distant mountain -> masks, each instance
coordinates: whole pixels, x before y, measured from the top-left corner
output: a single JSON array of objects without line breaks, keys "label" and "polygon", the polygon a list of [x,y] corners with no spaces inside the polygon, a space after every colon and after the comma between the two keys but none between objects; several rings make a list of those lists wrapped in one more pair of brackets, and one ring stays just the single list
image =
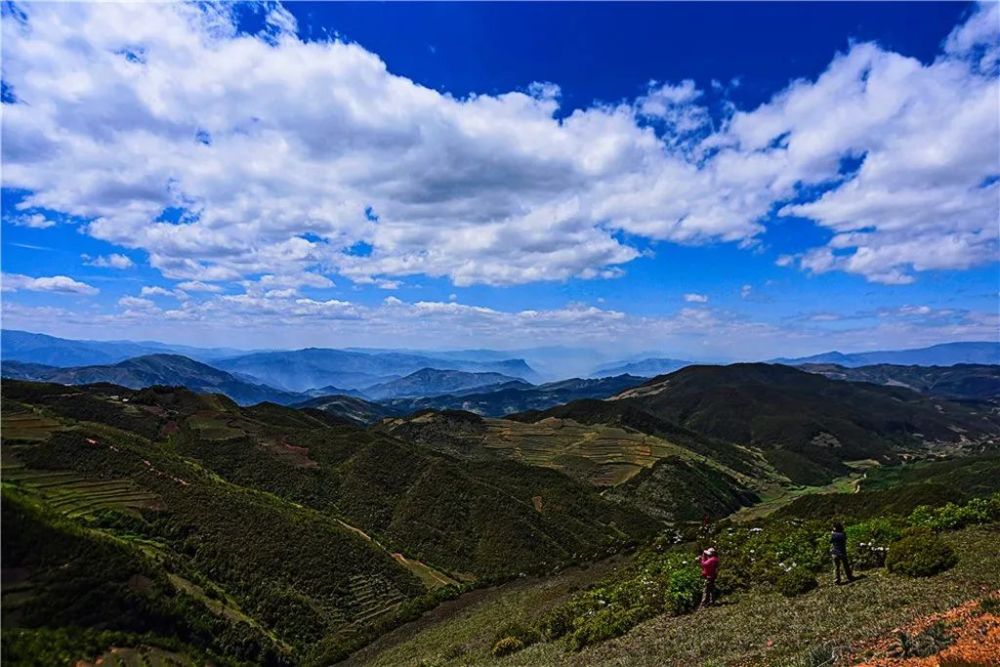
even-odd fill
[{"label": "distant mountain", "polygon": [[496,417],[528,410],[542,410],[562,403],[585,398],[604,398],[643,383],[647,379],[628,375],[621,375],[616,377],[593,379],[572,379],[532,386],[522,382],[512,382],[480,391],[472,390],[467,392],[413,399],[391,399],[381,403],[398,414],[407,414],[422,410],[463,410],[485,416]]},{"label": "distant mountain", "polygon": [[430,356],[385,352],[374,353],[315,348],[301,350],[255,353],[218,361],[213,364],[228,371],[252,376],[267,384],[291,391],[304,391],[323,386],[332,385],[349,389],[360,389],[377,384],[386,383],[424,368],[497,373],[530,381],[537,374],[522,359],[509,359],[498,361],[474,361],[450,359],[440,359]]},{"label": "distant mountain", "polygon": [[367,387],[362,391],[365,397],[375,400],[394,398],[408,398],[449,394],[498,385],[508,385],[513,384],[529,387],[533,386],[516,377],[490,372],[472,372],[452,370],[442,370],[431,368],[423,368],[402,378]]},{"label": "distant mountain", "polygon": [[1000,439],[1000,418],[986,410],[977,410],[955,403],[927,398],[908,389],[839,381],[786,366],[757,363],[722,366],[691,366],[625,391],[606,401],[579,401],[540,412],[518,415],[517,419],[535,421],[549,417],[571,418],[588,423],[619,423],[658,436],[669,423],[719,440],[758,449],[772,466],[800,485],[824,483],[848,470],[844,462],[861,459],[896,460],[903,453],[950,446],[959,447]]},{"label": "distant mountain", "polygon": [[957,342],[934,345],[930,347],[895,351],[878,351],[858,353],[843,353],[834,351],[806,357],[773,359],[773,363],[790,365],[813,364],[835,364],[847,367],[854,367],[881,364],[936,366],[948,366],[958,364],[1000,364],[1000,342]]},{"label": "distant mountain", "polygon": [[345,348],[349,351],[377,354],[390,352],[422,356],[431,356],[438,359],[472,361],[476,362],[499,361],[510,359],[523,359],[538,375],[524,378],[533,382],[544,380],[548,381],[565,378],[590,375],[595,366],[609,361],[609,356],[589,348],[560,346],[556,345],[513,349],[507,350],[475,349],[431,351],[401,348],[388,349],[384,348]]},{"label": "distant mountain", "polygon": [[671,372],[690,365],[693,362],[668,358],[645,358],[638,361],[608,365],[597,368],[591,375],[600,377],[615,376],[625,374],[637,376],[652,377]]},{"label": "distant mountain", "polygon": [[832,379],[844,380],[910,388],[917,392],[954,399],[979,400],[1000,400],[1000,365],[958,364],[951,366],[907,366],[884,364],[851,368],[833,364],[802,364],[800,369],[820,374]]},{"label": "distant mountain", "polygon": [[201,348],[152,342],[71,340],[47,335],[3,328],[0,332],[0,356],[5,360],[42,364],[63,367],[108,364],[140,356],[164,353],[180,354],[203,361],[244,354],[244,351],[227,348]]},{"label": "distant mountain", "polygon": [[286,404],[302,401],[302,395],[287,392],[264,385],[247,382],[228,373],[180,355],[156,354],[142,356],[109,365],[98,365],[62,368],[4,360],[0,365],[3,377],[41,381],[70,385],[108,383],[136,389],[157,385],[184,387],[199,393],[220,393],[245,406],[265,401]]}]

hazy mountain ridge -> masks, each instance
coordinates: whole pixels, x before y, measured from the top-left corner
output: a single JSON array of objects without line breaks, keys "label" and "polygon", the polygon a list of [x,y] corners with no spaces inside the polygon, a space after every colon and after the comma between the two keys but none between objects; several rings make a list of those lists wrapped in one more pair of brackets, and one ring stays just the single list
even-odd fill
[{"label": "hazy mountain ridge", "polygon": [[259,378],[266,378],[268,383],[292,391],[303,391],[327,385],[359,390],[377,384],[389,382],[425,368],[471,372],[490,372],[528,380],[536,376],[532,368],[520,359],[478,362],[474,361],[438,359],[434,357],[394,353],[373,354],[330,349],[308,348],[304,350],[264,352],[220,360],[215,365],[228,371],[244,373]]},{"label": "hazy mountain ridge", "polygon": [[179,354],[201,361],[211,360],[246,353],[240,350],[223,348],[204,348],[147,341],[94,341],[66,339],[43,334],[3,328],[0,332],[0,350],[4,360],[16,361],[62,367],[85,366],[113,364],[130,358],[155,354]]},{"label": "hazy mountain ridge", "polygon": [[882,364],[930,366],[936,365],[947,366],[958,364],[1000,364],[1000,342],[963,342],[945,343],[922,348],[903,350],[890,350],[853,353],[830,352],[798,358],[776,358],[771,363],[790,365],[813,364],[835,364],[847,367],[852,367]]},{"label": "hazy mountain ridge", "polygon": [[638,376],[651,377],[675,371],[692,364],[692,362],[677,359],[652,357],[626,363],[606,365],[598,368],[590,375],[603,377],[626,374]]},{"label": "hazy mountain ridge", "polygon": [[466,392],[412,399],[385,400],[381,404],[399,414],[406,414],[422,410],[463,410],[490,417],[497,417],[529,410],[540,410],[571,401],[587,398],[604,398],[645,382],[646,378],[624,375],[613,377],[587,379],[575,378],[533,386],[525,386],[521,383],[509,383],[481,391],[471,390]]},{"label": "hazy mountain ridge", "polygon": [[68,385],[81,385],[103,383],[119,385],[133,389],[140,389],[154,385],[179,386],[201,393],[222,393],[240,404],[246,405],[267,401],[284,404],[301,401],[304,397],[299,394],[288,392],[265,385],[248,382],[224,371],[180,355],[166,354],[153,354],[128,359],[115,364],[73,367],[57,367],[23,363],[4,360],[0,366],[3,377],[50,382]]},{"label": "hazy mountain ridge", "polygon": [[407,398],[451,394],[470,391],[500,385],[515,385],[527,387],[533,386],[519,378],[494,372],[473,372],[453,370],[442,370],[431,368],[423,368],[408,375],[392,381],[365,387],[362,391],[363,396],[375,401],[393,398]]}]

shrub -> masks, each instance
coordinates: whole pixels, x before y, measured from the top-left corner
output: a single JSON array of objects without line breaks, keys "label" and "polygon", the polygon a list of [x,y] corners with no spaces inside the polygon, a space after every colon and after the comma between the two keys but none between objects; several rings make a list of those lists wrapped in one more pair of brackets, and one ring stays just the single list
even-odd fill
[{"label": "shrub", "polygon": [[665,610],[677,614],[685,613],[694,609],[699,603],[703,585],[699,573],[692,567],[679,567],[670,572],[668,581]]},{"label": "shrub", "polygon": [[627,610],[617,607],[618,608],[605,609],[588,616],[578,619],[575,630],[570,637],[571,646],[578,650],[588,645],[623,635],[642,620],[645,616],[641,610]]},{"label": "shrub", "polygon": [[931,576],[953,567],[957,562],[957,558],[948,544],[930,530],[911,530],[901,539],[890,547],[885,565],[889,571],[913,577]]},{"label": "shrub", "polygon": [[937,531],[957,529],[968,525],[985,523],[1000,520],[1000,493],[994,493],[990,498],[973,498],[963,505],[949,503],[937,508],[931,508],[927,506],[919,506],[910,515],[908,522],[911,526],[929,528]]},{"label": "shrub", "polygon": [[497,658],[512,654],[523,649],[525,645],[522,641],[515,637],[508,636],[500,639],[493,645],[491,652],[493,656]]},{"label": "shrub", "polygon": [[852,564],[855,569],[866,569],[883,567],[890,545],[901,537],[902,529],[899,521],[887,518],[876,518],[864,522],[852,525],[847,528],[848,541],[849,545],[853,545]]},{"label": "shrub", "polygon": [[776,587],[779,592],[786,597],[794,597],[810,591],[816,588],[818,584],[816,578],[813,573],[804,567],[800,566],[793,568],[783,575],[780,576],[776,583]]},{"label": "shrub", "polygon": [[946,626],[940,621],[932,625],[922,632],[916,635],[910,635],[904,632],[897,633],[895,644],[890,650],[891,655],[900,658],[921,658],[933,656],[949,646],[953,641]]},{"label": "shrub", "polygon": [[555,608],[544,616],[540,623],[540,629],[541,633],[545,639],[550,640],[561,638],[567,634],[573,629],[574,613],[572,607],[568,605],[564,605]]},{"label": "shrub", "polygon": [[996,597],[987,597],[982,600],[979,605],[981,611],[996,615],[1000,615],[1000,598]]},{"label": "shrub", "polygon": [[513,638],[518,640],[525,647],[537,642],[541,639],[540,633],[535,629],[519,622],[510,622],[501,627],[499,631],[496,632],[493,640],[495,645],[503,640],[509,638]]}]

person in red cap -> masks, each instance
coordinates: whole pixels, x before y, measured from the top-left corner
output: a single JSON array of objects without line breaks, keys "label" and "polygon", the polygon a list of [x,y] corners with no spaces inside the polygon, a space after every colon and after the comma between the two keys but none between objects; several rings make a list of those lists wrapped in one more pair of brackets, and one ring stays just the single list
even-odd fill
[{"label": "person in red cap", "polygon": [[700,607],[705,607],[715,603],[716,593],[715,584],[719,563],[719,559],[714,548],[709,546],[699,557],[699,563],[701,567],[701,575],[704,580],[704,589]]}]

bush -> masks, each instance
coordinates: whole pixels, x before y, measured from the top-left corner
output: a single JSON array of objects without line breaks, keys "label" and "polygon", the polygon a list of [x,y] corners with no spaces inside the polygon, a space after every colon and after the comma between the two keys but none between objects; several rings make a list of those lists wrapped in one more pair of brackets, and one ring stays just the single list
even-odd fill
[{"label": "bush", "polygon": [[500,639],[493,645],[491,652],[493,656],[497,658],[512,654],[523,649],[525,646],[522,641],[515,637],[508,636]]},{"label": "bush", "polygon": [[777,590],[783,595],[790,598],[806,593],[816,588],[818,584],[816,578],[812,572],[803,567],[799,566],[792,569],[783,575],[779,577],[776,583]]},{"label": "bush", "polygon": [[555,608],[543,617],[540,623],[540,629],[541,633],[546,640],[552,640],[560,638],[569,633],[573,628],[573,623],[575,616],[572,607],[565,605]]},{"label": "bush", "polygon": [[493,639],[494,645],[499,643],[503,640],[509,638],[513,638],[518,640],[525,647],[537,642],[541,639],[540,633],[535,629],[521,623],[515,622],[511,622],[502,626],[500,630],[496,632]]},{"label": "bush", "polygon": [[949,545],[938,536],[929,530],[912,530],[890,547],[886,561],[888,571],[914,577],[930,576],[952,568],[957,562],[957,558]]},{"label": "bush", "polygon": [[853,545],[852,564],[855,569],[867,569],[883,567],[890,545],[901,537],[902,527],[899,521],[887,518],[876,518],[864,522],[852,525],[847,528],[848,544]]},{"label": "bush", "polygon": [[626,610],[619,607],[599,611],[591,615],[578,619],[575,630],[570,637],[571,646],[578,650],[588,645],[623,635],[640,622],[652,615],[641,609]]},{"label": "bush", "polygon": [[1000,597],[987,597],[982,600],[979,605],[981,611],[995,615],[1000,615]]},{"label": "bush", "polygon": [[927,506],[919,506],[913,511],[908,519],[909,526],[929,528],[938,531],[957,529],[968,525],[979,524],[1000,520],[1000,493],[994,493],[990,498],[973,498],[963,505],[949,503],[937,508],[931,508]]}]

